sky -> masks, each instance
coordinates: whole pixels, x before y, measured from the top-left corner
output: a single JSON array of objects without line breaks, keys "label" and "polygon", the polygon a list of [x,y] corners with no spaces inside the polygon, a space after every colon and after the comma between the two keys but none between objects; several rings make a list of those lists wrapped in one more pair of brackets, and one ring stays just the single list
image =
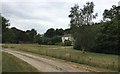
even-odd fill
[{"label": "sky", "polygon": [[70,18],[68,16],[70,13],[70,8],[74,6],[74,4],[78,4],[81,9],[85,3],[89,1],[89,2],[93,1],[95,5],[94,10],[95,13],[98,13],[98,17],[93,21],[98,22],[102,20],[102,15],[105,9],[109,9],[113,6],[111,5],[118,5],[119,0],[2,0],[0,3],[1,4],[0,9],[0,13],[2,13],[2,17],[3,16],[8,19],[9,19],[11,24],[10,27],[15,27],[19,29],[24,30],[24,31],[29,30],[33,28],[37,30],[37,32],[41,34],[45,33],[47,29],[52,28],[61,28],[65,29],[70,27],[69,26]]}]

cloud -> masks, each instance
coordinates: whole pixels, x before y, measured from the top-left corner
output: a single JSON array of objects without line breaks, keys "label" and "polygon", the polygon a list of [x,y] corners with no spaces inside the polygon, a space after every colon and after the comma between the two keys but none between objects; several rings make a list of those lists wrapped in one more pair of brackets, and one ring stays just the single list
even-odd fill
[{"label": "cloud", "polygon": [[25,30],[29,29],[34,28],[40,33],[44,33],[47,29],[52,27],[55,28],[62,28],[64,29],[70,27],[68,26],[70,19],[69,20],[68,15],[71,13],[69,12],[71,7],[76,3],[78,3],[80,6],[80,8],[83,7],[84,4],[89,1],[93,1],[95,4],[95,12],[99,13],[98,14],[98,18],[94,21],[100,21],[102,18],[102,14],[104,10],[104,9],[108,9],[112,7],[111,6],[115,4],[116,6],[118,1],[119,0],[99,0],[101,1],[93,0],[3,0],[2,3],[2,15],[9,19],[10,19],[11,24],[11,28],[13,26],[23,30]]}]

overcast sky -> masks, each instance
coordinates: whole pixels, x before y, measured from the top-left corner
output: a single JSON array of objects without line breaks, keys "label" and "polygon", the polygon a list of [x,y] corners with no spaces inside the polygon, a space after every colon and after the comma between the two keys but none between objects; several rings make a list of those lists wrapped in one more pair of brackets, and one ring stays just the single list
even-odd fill
[{"label": "overcast sky", "polygon": [[26,30],[34,28],[36,29],[38,33],[44,33],[49,28],[62,28],[64,29],[69,28],[69,24],[68,26],[70,19],[68,17],[70,9],[76,3],[82,8],[85,3],[89,1],[89,2],[93,1],[95,5],[94,11],[96,12],[94,13],[98,13],[98,16],[96,20],[94,21],[100,22],[98,21],[102,20],[102,14],[104,10],[105,9],[109,9],[113,6],[111,5],[118,5],[119,0],[2,0],[2,11],[0,7],[0,10],[3,16],[10,20],[11,26],[11,27],[15,27],[19,29]]}]

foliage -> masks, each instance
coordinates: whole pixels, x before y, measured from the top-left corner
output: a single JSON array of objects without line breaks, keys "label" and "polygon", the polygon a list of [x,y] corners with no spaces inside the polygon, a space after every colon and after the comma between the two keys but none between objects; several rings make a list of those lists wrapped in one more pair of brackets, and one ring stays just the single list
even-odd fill
[{"label": "foliage", "polygon": [[69,32],[70,30],[71,29],[67,29],[63,30],[62,28],[58,29],[58,27],[56,30],[52,28],[48,29],[44,35],[42,36],[39,34],[36,33],[38,32],[34,29],[29,30],[25,31],[23,31],[19,29],[18,29],[15,27],[9,28],[10,25],[9,20],[8,20],[5,18],[1,16],[2,20],[2,27],[3,27],[2,31],[3,29],[2,34],[2,39],[3,37],[2,42],[5,43],[33,43],[34,42],[40,44],[53,44],[61,42],[61,36],[65,34],[63,33],[71,33]]},{"label": "foliage", "polygon": [[63,36],[65,32],[66,34],[70,33],[70,29],[67,29],[63,30],[62,28],[58,29],[57,27],[57,29],[51,28],[47,30],[44,34],[44,36],[51,38],[55,36]]},{"label": "foliage", "polygon": [[64,31],[61,27],[60,29],[56,29],[55,32],[55,36],[62,36],[64,33]]},{"label": "foliage", "polygon": [[51,37],[55,36],[55,30],[53,28],[49,28],[51,29],[48,29],[44,35],[47,37]]},{"label": "foliage", "polygon": [[37,33],[38,32],[34,29],[30,29],[32,30],[27,30],[26,33],[28,35],[30,42],[33,42],[34,40],[34,38]]},{"label": "foliage", "polygon": [[[86,5],[84,5],[83,9],[79,9],[79,5],[75,4],[75,6],[73,7],[71,7],[71,11],[69,12],[71,12],[69,16],[71,18],[70,23],[70,27],[72,31],[72,34],[75,40],[74,47],[74,48],[78,49],[82,49],[83,51],[88,49],[91,48],[92,45],[94,41],[92,40],[95,40],[91,38],[95,35],[93,35],[93,31],[91,26],[92,22],[92,19],[95,19],[97,15],[97,12],[94,16],[93,14],[94,4],[93,2],[87,2]],[[80,47],[82,48],[79,48]]]},{"label": "foliage", "polygon": [[68,28],[64,30],[64,34],[71,34],[71,30],[72,29]]},{"label": "foliage", "polygon": [[75,40],[73,48],[77,50],[83,50],[81,48],[81,44],[79,38],[75,38],[77,39]]},{"label": "foliage", "polygon": [[56,36],[51,39],[51,40],[53,43],[54,44],[60,42],[62,42],[61,36]]},{"label": "foliage", "polygon": [[106,9],[103,14],[105,22],[103,22],[101,26],[100,31],[97,35],[96,41],[96,45],[93,49],[92,51],[104,53],[105,53],[120,54],[117,52],[120,52],[118,43],[120,30],[119,30],[118,26],[119,28],[120,22],[120,17],[119,19],[120,15],[120,7],[118,6],[119,7],[114,6],[109,10]]},{"label": "foliage", "polygon": [[55,45],[59,45],[62,46],[64,44],[62,42],[58,42],[56,43],[55,44]]},{"label": "foliage", "polygon": [[120,18],[120,13],[119,9],[120,11],[120,6],[116,6],[114,4],[110,10],[106,9],[105,9],[103,14],[103,18],[106,22],[108,19],[110,20],[117,19],[115,20],[120,20],[119,16]]},{"label": "foliage", "polygon": [[10,25],[9,20],[8,20],[5,18],[1,16],[0,17],[1,19],[2,17],[2,31],[4,32]]},{"label": "foliage", "polygon": [[38,35],[35,35],[34,40],[35,43],[42,44],[42,37],[39,33]]},{"label": "foliage", "polygon": [[2,25],[1,23],[2,27],[2,34],[3,32],[2,37],[3,38],[2,42],[6,42],[7,37],[9,37],[9,35],[4,34],[9,32],[8,29],[9,25],[10,26],[9,20],[8,20],[5,18],[1,16],[0,17],[1,19],[2,17]]},{"label": "foliage", "polygon": [[73,43],[69,40],[65,40],[64,42],[64,46],[71,46],[72,44]]},{"label": "foliage", "polygon": [[45,37],[43,37],[42,42],[42,44],[55,45],[57,43],[62,42],[61,37],[62,36],[55,36],[51,38]]},{"label": "foliage", "polygon": [[47,30],[43,37],[43,44],[56,45],[54,44],[60,43],[61,46],[61,43],[59,42],[62,42],[61,36],[63,36],[65,34],[69,34],[70,33],[70,29],[67,29],[63,30],[62,28],[58,29],[57,27],[57,29],[51,28]]},{"label": "foliage", "polygon": [[21,42],[25,43],[26,42],[33,42],[34,38],[34,37],[37,33],[38,32],[34,29],[28,30],[26,32],[18,29],[14,27],[10,28],[9,27],[10,25],[9,20],[8,20],[5,18],[1,16],[2,18],[2,42],[5,43],[17,43]]}]

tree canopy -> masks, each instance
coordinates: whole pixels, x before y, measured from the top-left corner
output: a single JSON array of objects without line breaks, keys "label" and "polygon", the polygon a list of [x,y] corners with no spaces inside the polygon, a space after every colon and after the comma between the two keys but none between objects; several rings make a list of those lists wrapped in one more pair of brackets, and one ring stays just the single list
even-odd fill
[{"label": "tree canopy", "polygon": [[94,40],[92,38],[93,35],[92,34],[91,26],[90,26],[92,23],[92,19],[95,19],[97,15],[97,12],[95,15],[93,14],[94,10],[94,3],[92,2],[87,2],[86,5],[84,5],[82,9],[80,9],[78,4],[75,4],[74,7],[71,7],[70,15],[69,16],[71,20],[70,21],[70,27],[72,31],[72,34],[75,40],[74,48],[78,49],[82,49],[84,52],[84,50],[89,48],[91,45],[93,41],[90,40]]},{"label": "tree canopy", "polygon": [[2,20],[2,42],[4,43],[8,42],[9,43],[13,43],[26,42],[33,42],[34,38],[34,37],[37,33],[38,32],[34,29],[32,29],[27,31],[23,31],[19,29],[18,29],[15,27],[9,28],[10,24],[9,20],[8,20],[4,17],[1,16]]},{"label": "tree canopy", "polygon": [[101,23],[101,26],[100,31],[97,35],[96,42],[96,48],[95,46],[94,51],[98,52],[107,53],[111,53],[118,54],[119,51],[120,53],[119,44],[118,46],[119,39],[120,29],[119,31],[120,20],[119,16],[120,18],[120,6],[116,7],[118,6],[113,5],[111,9],[109,10],[105,9],[103,15],[104,22]]}]

